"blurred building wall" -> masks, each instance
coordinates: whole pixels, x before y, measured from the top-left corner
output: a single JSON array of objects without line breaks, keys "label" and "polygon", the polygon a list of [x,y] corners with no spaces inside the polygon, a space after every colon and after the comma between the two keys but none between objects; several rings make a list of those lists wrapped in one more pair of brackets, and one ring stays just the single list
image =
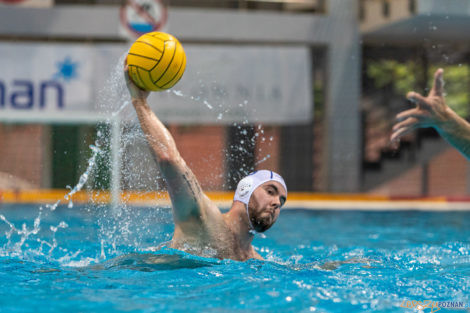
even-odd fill
[{"label": "blurred building wall", "polygon": [[46,177],[49,177],[50,159],[48,153],[50,148],[48,135],[48,128],[41,125],[16,125],[0,124],[0,145],[1,149],[0,166],[0,171],[12,175],[12,181],[16,178],[28,182],[32,188],[39,188],[48,183]]},{"label": "blurred building wall", "polygon": [[[289,178],[292,185],[305,190],[312,190],[313,186],[321,186],[330,191],[359,191],[360,156],[359,149],[360,136],[358,107],[359,103],[359,41],[357,21],[357,8],[355,1],[330,0],[327,6],[327,14],[295,14],[260,11],[228,10],[209,10],[194,8],[170,8],[168,30],[183,41],[205,44],[269,44],[291,46],[304,46],[310,48],[324,48],[328,56],[324,78],[329,81],[325,84],[325,133],[331,134],[322,141],[324,154],[322,158],[320,175],[315,176],[313,165],[309,165],[307,170],[298,173],[311,176],[307,186],[300,186],[295,177]],[[0,35],[7,40],[62,40],[78,42],[126,42],[119,30],[119,8],[115,6],[81,6],[56,6],[50,9],[14,8],[1,8],[0,13]],[[282,134],[281,130],[273,130],[272,145],[267,149],[270,153],[256,153],[257,162],[256,167],[274,166],[281,172],[290,172],[295,170],[282,165],[281,153],[286,153],[278,143]],[[311,155],[313,142],[299,142],[299,148],[294,153],[302,154],[302,144],[311,147],[304,152]],[[222,138],[222,131],[213,129],[217,138]],[[309,156],[307,161],[313,164],[313,158]],[[294,137],[301,138],[301,133],[297,133]],[[203,177],[199,177],[203,182],[208,180]],[[311,124],[309,133],[314,132]],[[311,182],[314,175],[317,181]],[[312,135],[304,137],[311,140]],[[217,156],[219,151],[213,151]]]},{"label": "blurred building wall", "polygon": [[[461,30],[469,26],[470,4],[465,0],[438,1],[434,0],[398,0],[394,1],[370,0],[352,1],[328,0],[320,14],[256,10],[220,8],[208,10],[204,7],[170,7],[168,29],[185,43],[195,43],[201,45],[247,45],[297,47],[306,47],[312,51],[313,71],[322,73],[314,78],[312,89],[321,84],[321,96],[316,98],[315,121],[307,125],[264,125],[260,131],[257,124],[248,126],[254,134],[263,132],[263,136],[257,136],[252,147],[248,146],[252,155],[246,159],[247,167],[255,169],[268,168],[281,172],[295,190],[345,192],[361,191],[361,176],[365,170],[361,165],[366,157],[380,158],[388,144],[389,129],[395,114],[381,113],[381,123],[388,126],[380,128],[380,144],[366,145],[362,152],[362,135],[378,131],[377,126],[360,126],[361,110],[359,103],[361,52],[375,46],[421,51],[422,63],[457,62],[457,55],[469,55],[464,42],[469,35]],[[59,5],[48,9],[1,7],[0,12],[0,35],[3,41],[82,43],[89,45],[106,42],[128,45],[129,41],[119,30],[119,7],[114,5]],[[227,161],[231,141],[229,128],[211,125],[202,126],[169,124],[183,155],[201,181],[205,189],[227,188],[230,174],[240,162],[231,163]],[[393,175],[385,174],[387,181],[367,191],[399,195],[417,195],[447,193],[453,195],[466,193],[468,181],[466,164],[453,153],[455,160],[443,150],[427,161],[409,170],[409,163]],[[22,164],[24,158],[20,153],[27,151],[31,170],[21,165],[4,165],[3,168],[31,182],[35,186],[52,187],[49,134],[47,127],[40,131],[29,127],[28,135],[13,134],[18,140],[3,140],[5,149],[14,149],[3,161],[12,164]],[[159,182],[150,157],[144,161],[131,163],[139,168],[138,174],[147,169],[146,174],[140,176],[141,181],[123,181],[123,186],[136,187],[157,186]],[[22,144],[14,146],[9,143],[22,143],[25,137],[44,141],[35,151],[34,145],[24,148]],[[374,101],[366,104],[372,115],[382,110]],[[138,148],[128,156],[133,159],[146,148],[144,142]],[[389,57],[403,60],[403,56],[390,49]],[[376,89],[383,96],[388,96],[388,91]],[[423,56],[439,55],[428,60]],[[322,59],[313,56],[324,53]],[[403,101],[395,98],[392,102]]]},{"label": "blurred building wall", "polygon": [[469,171],[468,162],[459,152],[449,146],[446,150],[431,160],[429,164],[429,177],[427,181],[423,180],[423,167],[419,164],[395,178],[371,190],[370,193],[388,195],[400,197],[405,196],[422,196],[423,184],[427,184],[428,196],[432,196],[461,197],[465,196],[468,192],[469,187],[468,182]]}]

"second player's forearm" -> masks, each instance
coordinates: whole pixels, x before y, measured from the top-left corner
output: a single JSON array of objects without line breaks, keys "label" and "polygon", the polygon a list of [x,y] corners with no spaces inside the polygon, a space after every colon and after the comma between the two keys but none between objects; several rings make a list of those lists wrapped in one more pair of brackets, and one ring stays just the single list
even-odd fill
[{"label": "second player's forearm", "polygon": [[449,109],[449,120],[440,124],[436,128],[442,137],[458,150],[470,161],[470,124],[465,120],[459,116],[453,111]]},{"label": "second player's forearm", "polygon": [[142,129],[152,150],[153,151],[158,162],[174,160],[180,157],[173,138],[168,130],[153,112],[145,100],[140,100],[133,99],[132,102],[136,111]]}]

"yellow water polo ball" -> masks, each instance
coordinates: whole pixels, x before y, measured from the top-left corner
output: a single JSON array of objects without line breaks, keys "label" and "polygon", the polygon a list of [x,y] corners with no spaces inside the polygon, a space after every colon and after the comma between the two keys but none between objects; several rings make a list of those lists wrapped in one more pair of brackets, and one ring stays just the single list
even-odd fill
[{"label": "yellow water polo ball", "polygon": [[169,34],[161,32],[151,32],[143,35],[136,40],[130,48],[127,58],[127,62],[129,69],[129,76],[136,85],[143,89],[150,91],[161,91],[173,87],[181,78],[185,70],[186,64],[186,56],[183,48],[180,42],[173,36]]}]

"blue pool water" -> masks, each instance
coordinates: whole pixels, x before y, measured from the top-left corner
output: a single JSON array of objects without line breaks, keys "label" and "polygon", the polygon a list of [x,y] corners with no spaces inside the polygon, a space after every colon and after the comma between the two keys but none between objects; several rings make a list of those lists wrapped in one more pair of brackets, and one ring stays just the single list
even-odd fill
[{"label": "blue pool water", "polygon": [[[467,305],[470,301],[470,212],[435,213],[406,211],[397,212],[326,211],[284,210],[275,226],[267,232],[265,238],[257,237],[253,243],[266,261],[239,262],[197,257],[167,248],[155,251],[158,245],[170,239],[173,228],[169,208],[132,208],[116,209],[106,206],[59,207],[54,212],[44,207],[40,214],[38,205],[2,205],[0,211],[0,257],[0,312],[419,312],[416,308],[401,308],[404,300],[460,301]],[[431,312],[430,308],[424,308],[421,312]],[[450,311],[442,308],[440,312]]]}]

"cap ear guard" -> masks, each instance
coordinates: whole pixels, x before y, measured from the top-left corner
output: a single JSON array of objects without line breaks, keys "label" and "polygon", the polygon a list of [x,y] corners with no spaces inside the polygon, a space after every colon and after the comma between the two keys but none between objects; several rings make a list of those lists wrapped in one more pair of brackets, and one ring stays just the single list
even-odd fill
[{"label": "cap ear guard", "polygon": [[246,205],[248,205],[249,200],[254,189],[253,186],[254,186],[254,182],[252,178],[250,176],[246,176],[238,183],[237,188],[235,192],[234,199],[235,200],[242,202]]}]

